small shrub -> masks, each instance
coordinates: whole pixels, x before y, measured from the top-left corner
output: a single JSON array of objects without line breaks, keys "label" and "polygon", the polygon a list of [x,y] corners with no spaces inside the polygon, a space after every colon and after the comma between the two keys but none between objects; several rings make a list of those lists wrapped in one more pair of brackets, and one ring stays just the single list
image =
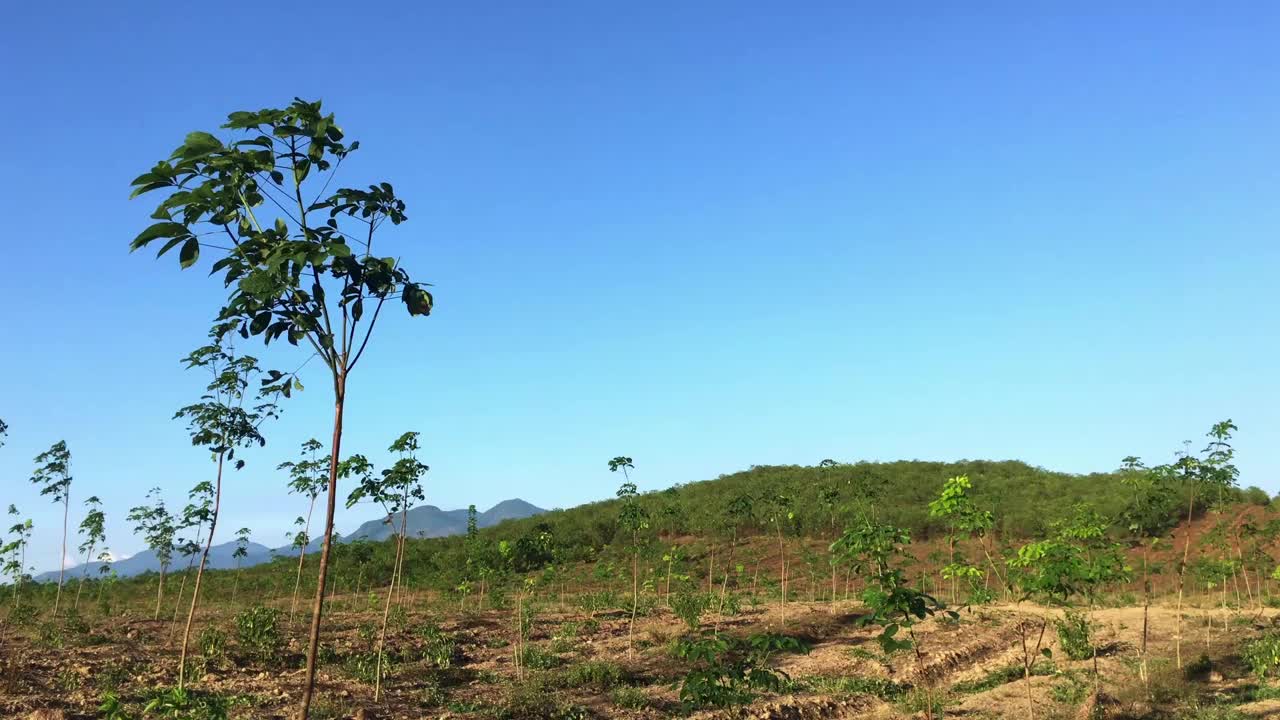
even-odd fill
[{"label": "small shrub", "polygon": [[245,653],[260,660],[269,660],[279,655],[283,648],[284,643],[280,628],[281,613],[276,609],[258,605],[247,609],[235,617],[235,623],[238,643]]},{"label": "small shrub", "polygon": [[98,710],[104,720],[134,720],[133,716],[128,713],[124,705],[116,693],[112,691],[107,691],[103,696],[100,704]]},{"label": "small shrub", "polygon": [[[1024,667],[1020,664],[1014,664],[992,670],[980,679],[955,684],[952,688],[952,692],[959,694],[975,694],[988,691],[1000,686],[1023,679],[1025,675]],[[1054,674],[1055,669],[1051,662],[1042,661],[1034,664],[1031,669],[1031,676],[1042,676]]]},{"label": "small shrub", "polygon": [[650,703],[648,696],[640,689],[628,686],[624,686],[615,689],[611,695],[611,699],[614,705],[623,709],[636,710],[646,709]]},{"label": "small shrub", "polygon": [[197,640],[201,655],[209,662],[219,662],[224,658],[225,654],[227,638],[225,633],[217,627],[207,625],[199,634]]},{"label": "small shrub", "polygon": [[857,695],[867,695],[876,697],[886,700],[895,700],[901,697],[905,692],[905,687],[891,680],[881,678],[857,676],[839,677],[824,677],[820,676],[806,679],[806,684],[811,687],[814,691],[825,694],[850,696]]},{"label": "small shrub", "polygon": [[540,682],[533,681],[514,686],[508,692],[496,715],[502,720],[585,720],[591,716],[585,709],[569,704],[564,704],[558,701],[554,693],[548,692],[546,687]]},{"label": "small shrub", "polygon": [[602,690],[607,690],[621,684],[623,679],[623,673],[620,666],[616,663],[605,661],[589,661],[570,666],[563,676],[563,680],[567,687],[573,688],[592,687]]},{"label": "small shrub", "polygon": [[59,670],[55,678],[55,685],[62,691],[66,693],[74,692],[82,687],[84,678],[78,673],[70,668],[64,668]]},{"label": "small shrub", "polygon": [[1073,611],[1067,611],[1064,618],[1055,622],[1060,645],[1064,653],[1069,659],[1078,661],[1088,659],[1093,656],[1093,646],[1091,642],[1091,629],[1087,616]]},{"label": "small shrub", "polygon": [[340,656],[332,645],[322,643],[317,646],[317,663],[320,665],[331,665],[336,663],[340,660]]},{"label": "small shrub", "polygon": [[[348,673],[360,681],[371,685],[375,684],[379,671],[379,658],[377,652],[355,653],[347,658],[344,665]],[[390,653],[383,652],[381,667],[381,676],[384,681],[392,674],[393,657]]]},{"label": "small shrub", "polygon": [[797,639],[779,635],[765,634],[752,636],[744,640],[705,634],[698,637],[678,640],[674,651],[678,657],[692,663],[693,667],[684,677],[679,690],[681,701],[693,706],[707,706],[724,707],[748,703],[760,692],[779,692],[787,686],[789,678],[784,672],[768,667],[767,663],[770,657],[780,652],[808,652],[807,646]]},{"label": "small shrub", "polygon": [[388,615],[388,627],[394,630],[400,630],[405,628],[408,624],[408,613],[402,605],[397,605],[392,607]]},{"label": "small shrub", "polygon": [[62,627],[65,633],[71,635],[85,636],[89,634],[90,628],[87,622],[76,612],[72,611],[65,616]]},{"label": "small shrub", "polygon": [[1241,658],[1259,680],[1263,680],[1273,673],[1280,665],[1280,634],[1269,632],[1260,637],[1245,643],[1241,649]]},{"label": "small shrub", "polygon": [[227,700],[213,693],[203,693],[188,689],[171,688],[158,693],[148,702],[144,709],[145,715],[176,720],[227,720],[229,705]]},{"label": "small shrub", "polygon": [[447,689],[443,687],[437,682],[428,682],[421,691],[420,700],[423,706],[427,708],[436,708],[445,706],[449,701],[449,695]]},{"label": "small shrub", "polygon": [[554,654],[534,645],[529,645],[524,648],[521,657],[522,665],[527,668],[539,670],[547,670],[555,667],[561,663],[561,659]]},{"label": "small shrub", "polygon": [[60,626],[52,622],[43,622],[38,626],[37,633],[37,643],[48,648],[55,649],[62,648],[65,644],[65,638]]},{"label": "small shrub", "polygon": [[31,625],[34,621],[37,615],[36,608],[30,604],[20,604],[9,611],[7,618],[7,622],[18,627],[25,627]]},{"label": "small shrub", "polygon": [[[1212,670],[1213,666],[1212,662],[1208,655],[1202,653],[1196,660],[1187,664],[1184,669],[1184,675],[1188,678],[1193,678],[1206,675]],[[1246,663],[1250,663],[1246,658]]]},{"label": "small shrub", "polygon": [[1063,679],[1050,687],[1050,697],[1057,702],[1075,706],[1082,702],[1089,692],[1089,686],[1073,673],[1064,674]]},{"label": "small shrub", "polygon": [[707,610],[709,605],[708,597],[705,593],[693,592],[681,592],[671,599],[671,607],[673,611],[687,626],[690,631],[695,631],[699,628],[701,617]]},{"label": "small shrub", "polygon": [[111,664],[99,669],[94,676],[98,687],[104,691],[104,695],[113,695],[119,690],[121,686],[136,675],[135,671],[127,665],[121,664]]},{"label": "small shrub", "polygon": [[426,660],[442,670],[448,669],[452,666],[457,648],[457,644],[453,636],[445,632],[433,623],[427,623],[418,628],[417,635],[423,642],[421,654],[422,659]]}]

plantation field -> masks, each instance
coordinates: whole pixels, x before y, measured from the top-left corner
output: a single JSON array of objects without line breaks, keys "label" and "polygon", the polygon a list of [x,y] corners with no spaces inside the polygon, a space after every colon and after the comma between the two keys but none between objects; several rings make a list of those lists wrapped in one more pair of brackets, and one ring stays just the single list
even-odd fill
[{"label": "plantation field", "polygon": [[[1253,673],[1247,652],[1280,621],[1271,607],[1243,608],[1213,592],[1189,598],[1183,610],[1183,669],[1175,667],[1175,614],[1170,597],[1160,598],[1149,612],[1147,681],[1141,670],[1143,609],[1106,599],[1093,612],[1079,608],[1087,633],[1059,632],[1065,609],[1029,603],[996,602],[959,608],[958,618],[937,614],[911,628],[916,649],[885,654],[878,645],[879,628],[863,624],[868,609],[858,600],[790,601],[784,609],[777,596],[730,591],[730,606],[717,613],[718,594],[647,592],[631,633],[629,608],[608,607],[616,598],[595,587],[549,590],[462,607],[451,597],[432,592],[398,591],[390,608],[380,700],[374,701],[378,630],[384,613],[385,587],[330,598],[329,622],[321,649],[313,718],[369,718],[892,718],[933,717],[998,718],[1010,717],[1225,718],[1273,717],[1280,712],[1280,690]],[[0,687],[0,716],[81,718],[287,718],[296,704],[305,656],[305,623],[300,615],[290,626],[287,597],[259,607],[244,597],[239,608],[216,600],[199,615],[185,698],[166,712],[164,691],[176,671],[181,624],[163,616],[155,621],[140,592],[101,615],[96,607],[54,622],[45,617],[10,616],[4,626],[4,680]],[[688,652],[690,638],[722,640],[709,655]],[[755,653],[748,643],[774,637],[774,648]],[[514,624],[517,598],[525,626]],[[517,643],[524,648],[519,666],[514,660]]]}]

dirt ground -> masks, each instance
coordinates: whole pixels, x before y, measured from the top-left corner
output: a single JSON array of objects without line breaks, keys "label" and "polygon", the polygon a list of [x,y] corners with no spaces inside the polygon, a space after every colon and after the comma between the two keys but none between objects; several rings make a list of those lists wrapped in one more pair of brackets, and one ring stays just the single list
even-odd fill
[{"label": "dirt ground", "polygon": [[[789,603],[785,613],[777,603],[721,618],[706,616],[702,625],[733,637],[777,632],[807,643],[809,652],[781,654],[770,662],[790,679],[782,693],[767,693],[747,706],[699,711],[680,702],[679,686],[688,665],[672,656],[670,646],[686,626],[663,607],[637,620],[632,649],[628,650],[628,618],[620,612],[594,614],[554,606],[540,608],[532,620],[523,676],[518,678],[511,646],[515,622],[511,611],[426,612],[410,597],[407,614],[398,617],[387,645],[391,668],[376,703],[372,682],[377,614],[342,610],[331,614],[323,640],[316,718],[414,719],[419,718],[891,718],[924,717],[932,701],[937,717],[976,718],[1035,717],[1191,718],[1204,707],[1228,707],[1230,713],[1209,718],[1280,717],[1280,694],[1261,687],[1240,666],[1237,649],[1241,642],[1271,628],[1277,612],[1186,608],[1184,615],[1181,672],[1175,666],[1176,612],[1165,604],[1150,608],[1146,684],[1141,680],[1142,607],[1103,608],[1092,612],[1097,659],[1068,660],[1053,624],[1062,611],[1030,605],[991,605],[961,610],[959,620],[931,619],[912,629],[919,652],[900,652],[886,660],[878,651],[874,629],[860,625],[858,605]],[[0,718],[23,718],[44,709],[68,718],[109,717],[99,709],[110,692],[118,697],[125,717],[143,717],[142,708],[158,689],[175,683],[178,640],[169,622],[125,617],[66,629],[38,623],[3,629],[0,687]],[[213,611],[199,624],[222,629],[230,639],[215,657],[195,659],[193,692],[226,699],[231,718],[287,718],[298,697],[303,675],[302,622],[297,623],[271,657],[254,657],[237,646],[231,617]],[[444,668],[428,658],[422,627],[431,624],[454,643]],[[1028,657],[1036,670],[1028,683],[1021,675]],[[1037,641],[1050,650],[1051,660],[1035,652]]]}]

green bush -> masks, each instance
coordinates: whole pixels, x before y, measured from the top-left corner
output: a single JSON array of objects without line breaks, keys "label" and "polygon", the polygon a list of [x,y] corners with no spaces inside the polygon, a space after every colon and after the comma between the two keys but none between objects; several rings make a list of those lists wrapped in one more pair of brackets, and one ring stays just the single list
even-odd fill
[{"label": "green bush", "polygon": [[1084,614],[1072,611],[1067,611],[1062,619],[1055,622],[1060,646],[1067,657],[1072,660],[1083,660],[1091,658],[1094,650],[1091,640],[1091,629],[1088,619]]},{"label": "green bush", "polygon": [[163,690],[154,695],[144,708],[144,715],[175,720],[227,720],[229,704],[224,698],[212,693],[204,693],[186,689],[173,688],[168,690]]},{"label": "green bush", "polygon": [[1254,675],[1261,680],[1274,673],[1277,667],[1280,667],[1280,634],[1269,632],[1260,637],[1245,643],[1241,649],[1241,657]]},{"label": "green bush", "polygon": [[280,627],[281,613],[277,609],[256,605],[245,610],[235,617],[235,623],[238,643],[243,652],[260,660],[268,660],[279,655],[283,648],[284,642]]},{"label": "green bush", "polygon": [[768,667],[769,657],[780,652],[807,652],[809,647],[795,638],[770,634],[755,635],[743,640],[721,635],[704,635],[678,640],[675,646],[676,656],[691,663],[693,667],[685,675],[679,691],[681,701],[695,707],[726,707],[751,702],[760,692],[781,692],[787,685],[789,678],[784,672]]},{"label": "green bush", "polygon": [[62,648],[65,644],[65,638],[63,634],[62,629],[58,624],[51,622],[43,622],[38,626],[37,633],[37,642],[41,645],[53,649]]},{"label": "green bush", "polygon": [[197,640],[201,655],[209,662],[219,662],[225,655],[227,637],[223,631],[214,626],[207,626],[201,630]]},{"label": "green bush", "polygon": [[[378,652],[360,652],[348,656],[344,664],[347,672],[360,681],[371,685],[376,683],[379,672],[379,657]],[[381,678],[384,680],[392,674],[394,664],[392,654],[383,652],[380,670]]]},{"label": "green bush", "polygon": [[553,668],[561,664],[561,659],[553,653],[546,650],[535,645],[529,645],[524,648],[521,657],[522,665],[527,668],[541,670],[545,670]]},{"label": "green bush", "polygon": [[615,689],[611,695],[611,699],[614,705],[621,708],[633,710],[640,710],[648,707],[650,703],[649,699],[645,693],[637,688],[626,686]]},{"label": "green bush", "polygon": [[103,694],[102,701],[97,709],[100,715],[103,720],[133,720],[133,716],[128,713],[126,708],[118,696],[114,691],[109,691]]},{"label": "green bush", "polygon": [[894,700],[899,698],[905,693],[906,687],[891,680],[883,678],[857,676],[839,677],[820,677],[806,678],[806,684],[816,692],[833,695],[868,695],[887,700]]},{"label": "green bush", "polygon": [[457,644],[453,636],[445,632],[433,623],[426,623],[418,628],[417,634],[422,643],[421,657],[442,670],[449,669],[453,664],[455,655],[457,651]]},{"label": "green bush", "polygon": [[699,628],[701,616],[709,609],[709,598],[707,594],[698,592],[682,592],[675,595],[670,601],[672,610],[687,626],[690,631],[695,631]]},{"label": "green bush", "polygon": [[593,687],[602,690],[607,690],[621,684],[623,677],[623,672],[618,664],[606,661],[589,661],[570,666],[563,676],[564,683],[570,688]]}]

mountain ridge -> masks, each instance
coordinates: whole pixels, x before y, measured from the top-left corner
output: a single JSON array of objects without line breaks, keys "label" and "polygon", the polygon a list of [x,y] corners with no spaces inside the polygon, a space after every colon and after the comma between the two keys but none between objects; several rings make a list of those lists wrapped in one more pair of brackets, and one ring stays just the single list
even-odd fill
[{"label": "mountain ridge", "polygon": [[[409,537],[441,537],[466,533],[468,509],[443,510],[433,505],[422,505],[409,509],[408,514]],[[548,512],[520,498],[512,498],[498,503],[484,512],[477,513],[477,525],[482,528],[491,527],[505,521],[527,518]],[[130,577],[150,572],[159,572],[160,566],[153,551],[148,549],[110,564],[119,577]],[[385,516],[361,523],[351,534],[334,533],[335,540],[346,542],[357,540],[381,541],[393,535],[393,527]],[[252,541],[246,547],[247,556],[240,560],[240,568],[269,562],[275,557],[297,556],[298,550],[291,545],[272,548]],[[236,544],[234,540],[211,546],[207,569],[235,569],[237,565],[234,555]],[[63,575],[68,578],[78,578],[88,570],[88,578],[97,578],[104,563],[95,561],[66,568]],[[58,571],[50,571],[33,576],[36,582],[57,581]],[[176,555],[169,568],[171,572],[186,568],[185,559]],[[308,546],[308,552],[318,552],[323,538],[315,538]]]}]

